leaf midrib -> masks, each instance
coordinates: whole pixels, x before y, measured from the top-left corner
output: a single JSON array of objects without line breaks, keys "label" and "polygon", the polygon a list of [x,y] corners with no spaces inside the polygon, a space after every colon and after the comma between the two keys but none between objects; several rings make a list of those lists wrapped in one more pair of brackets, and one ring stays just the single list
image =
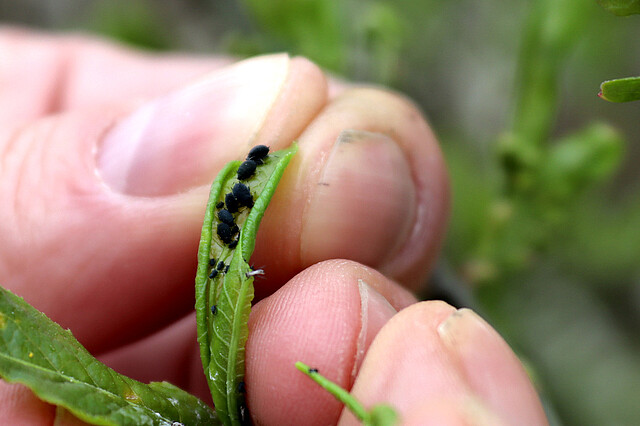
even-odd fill
[{"label": "leaf midrib", "polygon": [[[116,401],[123,401],[130,405],[143,409],[159,417],[160,419],[170,423],[171,421],[155,410],[147,406],[142,398],[139,398],[140,404],[134,403],[128,400],[123,396],[102,388],[97,385],[88,383],[71,376],[66,375],[57,370],[47,369],[35,364],[29,363],[19,358],[11,357],[0,352],[0,357],[32,369],[55,374],[66,380],[68,382],[75,383],[98,391],[109,396]],[[40,393],[40,390],[34,390],[35,393]],[[15,381],[19,382],[21,381],[17,380]]]}]

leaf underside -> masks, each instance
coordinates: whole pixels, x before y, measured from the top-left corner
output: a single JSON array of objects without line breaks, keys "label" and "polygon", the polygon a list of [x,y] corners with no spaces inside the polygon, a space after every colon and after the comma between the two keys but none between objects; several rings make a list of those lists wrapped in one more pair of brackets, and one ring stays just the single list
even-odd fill
[{"label": "leaf underside", "polygon": [[[236,248],[230,248],[217,233],[219,204],[225,202],[225,197],[238,182],[237,173],[241,161],[230,162],[219,174],[212,185],[205,215],[198,254],[198,268],[196,278],[196,311],[199,343],[202,361],[218,417],[226,424],[242,424],[248,416],[244,402],[244,373],[245,345],[248,335],[248,322],[253,296],[253,277],[246,274],[252,271],[248,262],[255,246],[255,239],[259,223],[281,177],[288,163],[297,150],[297,145],[293,144],[290,148],[268,154],[253,176],[241,182],[250,188],[254,204],[251,208],[243,206],[234,216],[234,223],[240,228]],[[229,270],[221,269],[214,278],[208,277],[221,261]],[[213,267],[209,261],[214,258]]]},{"label": "leaf underside", "polygon": [[154,382],[147,385],[120,374],[95,359],[73,336],[69,330],[65,330],[17,296],[0,286],[0,376],[7,381],[26,385],[42,400],[65,408],[83,421],[100,425],[171,425],[175,422],[186,425],[213,425],[220,424],[213,410],[197,398],[166,382]]},{"label": "leaf underside", "polygon": [[618,79],[606,81],[601,84],[599,96],[604,99],[611,102],[626,102],[640,100],[640,77],[630,77],[626,78]]}]

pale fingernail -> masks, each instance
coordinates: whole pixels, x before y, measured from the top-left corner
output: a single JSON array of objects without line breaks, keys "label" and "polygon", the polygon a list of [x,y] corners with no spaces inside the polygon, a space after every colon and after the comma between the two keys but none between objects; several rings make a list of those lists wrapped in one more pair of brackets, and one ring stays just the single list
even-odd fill
[{"label": "pale fingernail", "polygon": [[397,312],[385,297],[365,282],[361,278],[358,282],[358,289],[360,294],[361,312],[361,326],[356,345],[356,356],[352,371],[352,382],[357,375],[366,353],[373,340],[380,330]]},{"label": "pale fingernail", "polygon": [[512,424],[543,425],[548,424],[538,396],[520,361],[507,344],[491,326],[470,309],[460,309],[452,314],[438,326],[437,330],[441,339],[453,357],[457,359],[474,394],[478,395],[489,407],[503,419]]},{"label": "pale fingernail", "polygon": [[306,211],[301,238],[301,260],[306,266],[328,258],[347,258],[372,266],[378,266],[394,256],[407,239],[415,219],[415,189],[409,166],[400,147],[386,135],[358,130],[348,130],[342,132],[335,143],[318,181]]},{"label": "pale fingernail", "polygon": [[480,400],[474,397],[469,397],[464,400],[461,409],[464,417],[467,421],[467,424],[477,426],[500,426],[506,424]]},{"label": "pale fingernail", "polygon": [[155,196],[172,194],[209,182],[223,164],[240,155],[250,146],[252,137],[257,134],[281,92],[289,71],[290,59],[286,54],[259,57],[247,60],[215,72],[188,86],[144,104],[117,124],[107,133],[98,149],[97,156],[98,173],[109,187],[118,192],[141,196]]},{"label": "pale fingernail", "polygon": [[439,398],[434,398],[412,407],[403,417],[403,425],[408,426],[420,425],[423,426],[502,426],[506,424],[477,398],[467,395],[457,395],[455,396],[446,396]]}]

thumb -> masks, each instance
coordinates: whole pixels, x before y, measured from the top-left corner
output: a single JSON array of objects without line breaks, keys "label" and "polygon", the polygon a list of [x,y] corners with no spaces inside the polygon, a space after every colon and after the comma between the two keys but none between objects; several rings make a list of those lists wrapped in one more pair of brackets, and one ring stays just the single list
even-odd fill
[{"label": "thumb", "polygon": [[192,84],[132,109],[128,98],[118,107],[87,109],[43,118],[0,133],[0,281],[65,327],[71,327],[79,340],[94,352],[102,351],[161,327],[187,312],[193,305],[192,282],[199,231],[209,183],[224,163],[238,157],[254,144],[265,143],[276,149],[298,136],[326,101],[326,83],[320,71],[307,60],[274,55],[247,60],[210,74]]}]

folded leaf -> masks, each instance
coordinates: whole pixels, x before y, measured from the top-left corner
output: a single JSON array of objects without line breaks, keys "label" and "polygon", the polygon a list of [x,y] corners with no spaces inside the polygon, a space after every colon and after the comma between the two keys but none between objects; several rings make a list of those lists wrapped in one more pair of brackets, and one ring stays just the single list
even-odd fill
[{"label": "folded leaf", "polygon": [[248,262],[254,249],[257,229],[265,210],[290,159],[298,149],[294,143],[290,148],[268,154],[268,147],[260,146],[253,149],[244,163],[237,161],[229,163],[219,174],[212,185],[205,215],[198,255],[198,267],[196,279],[196,311],[199,343],[203,365],[218,417],[226,424],[241,424],[249,419],[244,400],[244,353],[248,332],[247,324],[253,297],[253,271]]},{"label": "folded leaf", "polygon": [[25,384],[42,400],[64,407],[77,417],[89,423],[103,425],[215,425],[220,423],[212,409],[195,397],[168,383],[157,383],[144,384],[120,374],[95,359],[73,336],[69,330],[65,330],[23,300],[0,286],[0,375],[5,381]]},{"label": "folded leaf", "polygon": [[640,77],[629,77],[627,78],[618,79],[602,82],[598,96],[610,102],[624,102],[640,100]]}]

